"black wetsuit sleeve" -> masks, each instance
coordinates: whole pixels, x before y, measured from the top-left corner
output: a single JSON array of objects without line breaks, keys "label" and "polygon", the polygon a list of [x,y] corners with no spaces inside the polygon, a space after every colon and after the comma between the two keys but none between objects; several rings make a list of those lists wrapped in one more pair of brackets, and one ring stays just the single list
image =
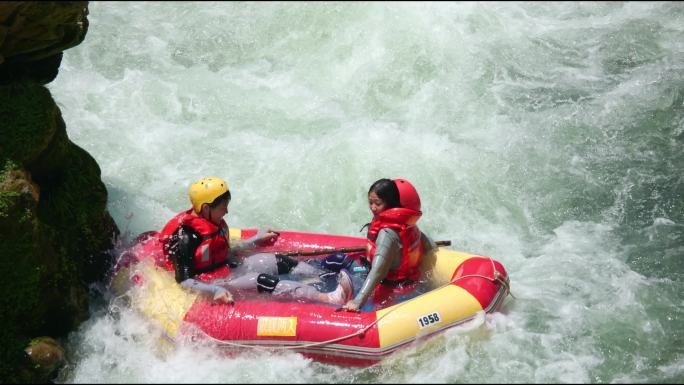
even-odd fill
[{"label": "black wetsuit sleeve", "polygon": [[178,283],[180,283],[195,276],[196,274],[193,267],[193,260],[194,252],[201,242],[201,237],[197,234],[195,230],[190,227],[184,226],[180,226],[178,229],[178,254],[174,264],[175,274],[175,278]]}]

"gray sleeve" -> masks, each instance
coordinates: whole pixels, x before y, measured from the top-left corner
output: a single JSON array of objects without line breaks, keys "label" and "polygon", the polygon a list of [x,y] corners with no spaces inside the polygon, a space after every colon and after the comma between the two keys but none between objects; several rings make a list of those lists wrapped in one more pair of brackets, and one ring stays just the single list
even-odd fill
[{"label": "gray sleeve", "polygon": [[224,288],[216,285],[206,283],[190,278],[181,282],[181,287],[203,294],[210,296],[212,298],[221,291],[227,291]]},{"label": "gray sleeve", "polygon": [[392,268],[396,268],[400,265],[402,252],[401,240],[397,232],[386,228],[379,231],[376,241],[376,248],[372,264],[370,271],[359,292],[352,301],[360,307],[364,305],[382,279],[386,278],[388,271]]}]

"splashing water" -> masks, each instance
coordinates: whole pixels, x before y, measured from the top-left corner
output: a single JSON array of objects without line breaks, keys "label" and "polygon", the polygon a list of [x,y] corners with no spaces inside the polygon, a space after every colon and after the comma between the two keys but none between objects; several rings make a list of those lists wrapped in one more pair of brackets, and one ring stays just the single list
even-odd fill
[{"label": "splashing water", "polygon": [[451,239],[455,249],[495,257],[509,270],[514,299],[509,298],[501,311],[468,330],[453,330],[397,353],[377,368],[355,369],[324,365],[295,354],[246,354],[228,360],[203,347],[183,346],[169,353],[159,353],[158,333],[140,316],[111,302],[93,309],[91,319],[69,337],[70,365],[60,373],[59,382],[244,382],[248,383],[469,382],[670,382],[684,382],[684,199],[684,5],[673,2],[512,3],[408,2],[373,3],[92,2],[85,42],[65,52],[58,78],[48,85],[63,113],[70,138],[96,157],[109,193],[109,209],[120,228],[132,234],[159,229],[172,215],[189,206],[185,192],[190,181],[212,174],[227,179],[233,196],[227,220],[232,227],[270,226],[276,229],[355,235],[370,218],[365,195],[370,184],[381,177],[409,179],[420,192],[424,213],[419,226],[435,239]]}]

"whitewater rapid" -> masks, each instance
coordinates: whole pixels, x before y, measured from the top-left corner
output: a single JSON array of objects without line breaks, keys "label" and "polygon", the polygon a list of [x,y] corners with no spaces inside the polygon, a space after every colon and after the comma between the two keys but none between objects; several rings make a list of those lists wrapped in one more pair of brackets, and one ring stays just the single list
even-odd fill
[{"label": "whitewater rapid", "polygon": [[684,264],[684,211],[682,207],[684,151],[684,6],[675,2],[481,2],[313,2],[89,2],[89,30],[82,44],[66,51],[56,80],[48,85],[63,114],[69,137],[96,158],[109,193],[108,209],[127,238],[162,226],[171,216],[189,206],[185,190],[192,181],[211,174],[227,179],[233,196],[227,220],[231,227],[259,227],[357,236],[370,217],[365,193],[372,182],[383,177],[410,179],[420,193],[423,209],[420,228],[435,239],[451,240],[454,249],[495,257],[508,269],[513,294],[502,310],[471,330],[453,330],[399,353],[377,368],[355,369],[318,364],[295,354],[249,354],[228,360],[203,347],[183,346],[170,353],[160,353],[153,324],[106,296],[92,308],[90,319],[68,338],[69,364],[57,380],[66,383],[132,382],[363,383],[405,382],[477,383],[488,382],[563,383],[684,382]]}]

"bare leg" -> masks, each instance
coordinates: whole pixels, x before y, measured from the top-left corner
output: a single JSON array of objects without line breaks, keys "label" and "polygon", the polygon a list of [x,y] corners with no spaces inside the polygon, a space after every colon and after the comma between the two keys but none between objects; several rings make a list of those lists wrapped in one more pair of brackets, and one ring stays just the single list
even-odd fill
[{"label": "bare leg", "polygon": [[312,301],[327,302],[327,293],[321,293],[313,287],[296,281],[284,280],[280,280],[276,286],[272,294],[277,297],[286,298],[302,299]]},{"label": "bare leg", "polygon": [[250,273],[278,274],[278,269],[275,255],[271,253],[258,253],[245,258],[241,264],[237,268],[233,269],[233,274],[230,276],[241,276]]},{"label": "bare leg", "polygon": [[[283,298],[288,298],[301,299],[313,301],[326,301],[327,297],[326,293],[322,293],[312,286],[295,281],[287,280],[278,280],[273,282],[275,286],[271,291],[266,290],[266,292],[270,292],[275,296]],[[258,291],[258,281],[259,273],[247,273],[241,276],[231,275],[229,278],[215,281],[213,283],[231,290],[237,290],[243,292],[251,291],[255,292]]]},{"label": "bare leg", "polygon": [[315,301],[325,302],[340,306],[344,305],[350,300],[353,293],[353,289],[351,277],[347,271],[343,269],[338,276],[338,285],[336,289],[331,292],[323,293],[319,292],[316,288],[296,281],[283,280],[278,282],[272,294],[280,297],[285,297]]},{"label": "bare leg", "polygon": [[306,262],[301,261],[291,270],[290,274],[317,276],[327,271],[316,267]]},{"label": "bare leg", "polygon": [[255,291],[257,290],[257,279],[260,274],[248,272],[242,275],[232,274],[226,279],[214,281],[214,283],[223,286],[227,287],[229,289],[236,289],[242,291],[252,290]]},{"label": "bare leg", "polygon": [[288,257],[276,257],[276,255],[271,253],[258,253],[245,258],[241,264],[234,271],[236,275],[242,275],[249,272],[271,274],[275,275],[280,274],[286,274],[316,276],[322,274],[325,270],[320,269],[308,263],[301,261],[297,261]]},{"label": "bare leg", "polygon": [[327,293],[320,292],[314,287],[300,282],[288,280],[280,280],[275,276],[271,276],[264,280],[263,274],[257,273],[249,273],[239,276],[233,274],[227,279],[214,281],[213,283],[227,288],[244,292],[248,291],[257,292],[269,292],[278,297],[283,298],[301,299],[311,301],[325,302],[341,306],[345,304],[351,297],[353,291],[351,280],[346,271],[341,278],[337,287],[334,291]]}]

